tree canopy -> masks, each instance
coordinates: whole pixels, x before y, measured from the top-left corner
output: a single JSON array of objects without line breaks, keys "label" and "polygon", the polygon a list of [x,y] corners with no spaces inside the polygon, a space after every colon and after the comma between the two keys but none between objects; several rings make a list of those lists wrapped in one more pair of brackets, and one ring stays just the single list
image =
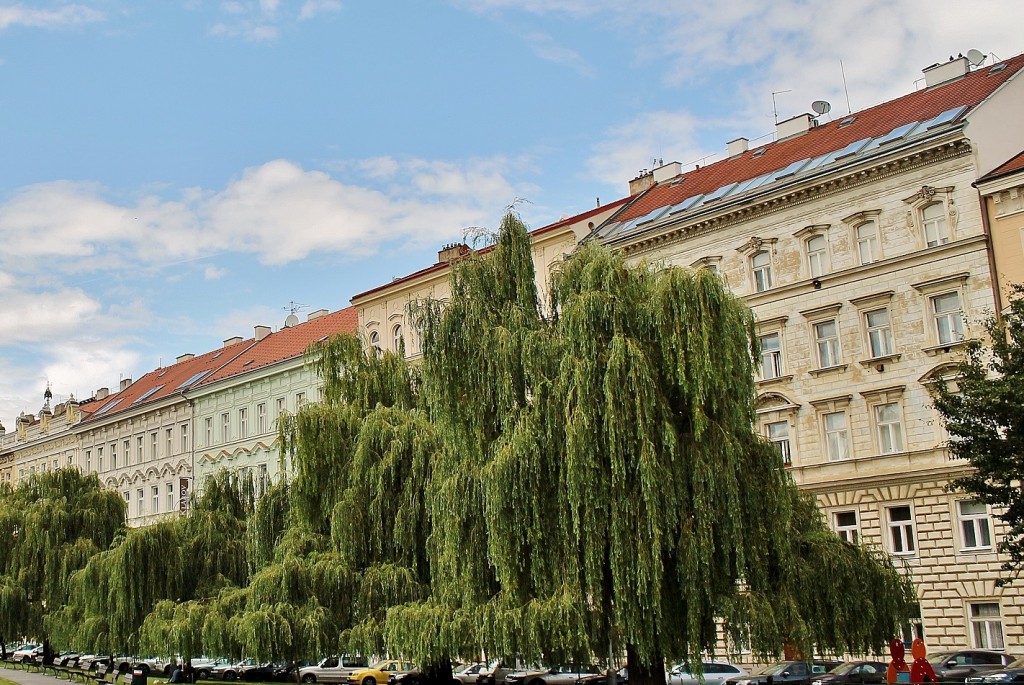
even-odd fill
[{"label": "tree canopy", "polygon": [[1006,533],[998,548],[1009,556],[1002,569],[1008,573],[1000,582],[1004,584],[1017,578],[1024,567],[1024,496],[1019,485],[1024,478],[1024,337],[1024,286],[1016,285],[1013,290],[1007,311],[986,321],[985,328],[988,340],[974,339],[967,341],[965,355],[954,378],[939,383],[935,403],[949,436],[948,446],[953,456],[970,464],[971,471],[953,482],[950,488],[976,496],[978,501],[998,507],[997,516],[1007,524]]}]

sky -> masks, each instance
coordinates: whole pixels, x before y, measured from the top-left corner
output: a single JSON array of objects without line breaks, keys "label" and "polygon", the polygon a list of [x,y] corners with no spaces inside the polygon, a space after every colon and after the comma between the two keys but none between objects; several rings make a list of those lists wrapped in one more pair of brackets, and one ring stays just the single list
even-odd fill
[{"label": "sky", "polygon": [[992,62],[1024,52],[1022,0],[732,0],[714,3],[679,0],[106,0],[0,2],[0,422],[10,431],[19,412],[37,413],[48,383],[56,399],[81,398],[174,361],[179,354],[211,351],[232,336],[252,337],[254,324],[279,329],[288,313],[347,307],[352,296],[434,263],[443,244],[462,240],[470,227],[494,228],[511,205],[535,228],[628,195],[628,181],[659,158],[688,166],[723,158],[727,141],[744,135],[754,146],[770,141],[775,122],[808,111],[813,100],[828,100],[833,118],[922,88],[922,68],[976,48]]}]

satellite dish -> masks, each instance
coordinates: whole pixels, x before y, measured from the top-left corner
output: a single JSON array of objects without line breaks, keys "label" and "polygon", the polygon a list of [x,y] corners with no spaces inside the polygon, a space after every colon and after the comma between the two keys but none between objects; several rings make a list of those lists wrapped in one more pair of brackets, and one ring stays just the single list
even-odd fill
[{"label": "satellite dish", "polygon": [[293,313],[290,313],[286,318],[284,323],[285,327],[292,327],[298,324],[299,320],[297,316]]},{"label": "satellite dish", "polygon": [[823,115],[829,113],[831,109],[831,106],[829,102],[823,100],[819,100],[813,102],[811,106],[814,112],[819,115]]},{"label": "satellite dish", "polygon": [[975,66],[979,66],[986,58],[984,54],[980,50],[972,49],[967,52],[967,58],[970,63]]}]

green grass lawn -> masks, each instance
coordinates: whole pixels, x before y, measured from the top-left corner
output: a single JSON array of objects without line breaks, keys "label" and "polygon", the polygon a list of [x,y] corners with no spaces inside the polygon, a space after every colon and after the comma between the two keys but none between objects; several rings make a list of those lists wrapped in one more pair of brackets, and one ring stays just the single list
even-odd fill
[{"label": "green grass lawn", "polygon": [[17,685],[17,684],[10,680],[0,677],[0,685]]}]

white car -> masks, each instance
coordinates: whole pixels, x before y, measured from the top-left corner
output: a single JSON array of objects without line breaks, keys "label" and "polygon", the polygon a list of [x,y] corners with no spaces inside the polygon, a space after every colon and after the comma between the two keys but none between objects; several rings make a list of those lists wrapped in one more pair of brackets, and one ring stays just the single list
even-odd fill
[{"label": "white car", "polygon": [[35,655],[41,653],[43,647],[38,643],[25,643],[15,651],[12,653],[12,660],[16,663],[23,663],[31,661]]},{"label": "white car", "polygon": [[730,677],[746,675],[747,671],[740,667],[723,661],[702,661],[702,681],[698,675],[691,673],[685,664],[678,664],[670,670],[666,677],[668,685],[720,685]]},{"label": "white car", "polygon": [[360,656],[343,655],[323,659],[318,665],[301,668],[299,674],[301,682],[306,683],[324,682],[329,683],[342,683],[347,682],[348,677],[358,670],[366,668],[368,664],[365,657]]}]

